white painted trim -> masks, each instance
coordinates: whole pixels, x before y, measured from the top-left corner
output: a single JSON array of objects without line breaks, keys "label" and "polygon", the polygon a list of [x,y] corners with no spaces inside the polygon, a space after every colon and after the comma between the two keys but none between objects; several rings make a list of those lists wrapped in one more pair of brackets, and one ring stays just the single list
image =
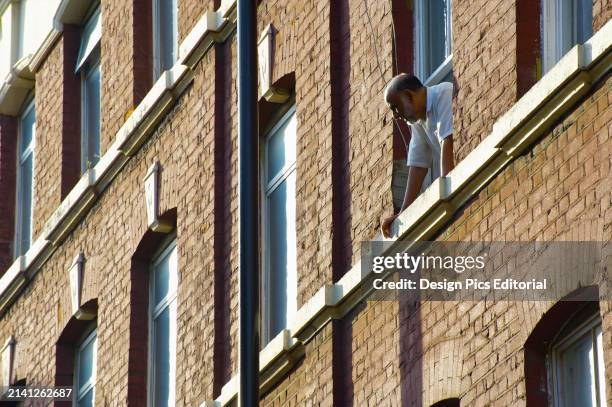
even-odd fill
[{"label": "white painted trim", "polygon": [[[178,63],[192,67],[210,47],[215,41],[216,34],[219,32],[224,22],[223,17],[217,12],[207,10],[204,14],[198,21],[188,35],[184,39],[180,45],[178,51]],[[208,35],[211,40],[204,43],[202,41]]]},{"label": "white painted trim", "polygon": [[[264,157],[261,161],[260,182],[262,187],[259,193],[261,198],[262,218],[263,224],[261,228],[262,248],[261,275],[262,279],[261,283],[262,293],[260,302],[261,306],[260,319],[261,343],[266,344],[271,338],[271,312],[268,300],[272,294],[270,290],[271,281],[269,261],[271,257],[269,243],[270,229],[269,198],[272,193],[283,181],[287,181],[291,175],[295,173],[296,167],[295,157],[281,168],[273,179],[267,182],[269,161],[267,151],[268,142],[284,125],[288,125],[292,119],[297,123],[296,108],[293,104],[278,117],[271,129],[264,134],[264,142],[260,144],[260,157]],[[286,257],[290,266],[295,260],[296,266],[295,270],[287,269],[287,284],[291,283],[292,276],[295,282],[294,290],[290,290],[289,284],[286,288],[286,296],[285,313],[287,325],[297,309],[297,260]],[[287,200],[292,200],[295,209],[295,196],[287,196]],[[289,299],[292,292],[296,295],[293,299]],[[287,249],[287,256],[291,253],[288,244]],[[294,138],[297,144],[297,134],[293,134]],[[295,306],[289,309],[290,304]],[[293,239],[297,239],[294,234]]]},{"label": "white painted trim", "polygon": [[0,114],[4,114],[12,116],[18,116],[23,106],[35,84],[33,74],[30,70],[31,55],[28,55],[16,62],[11,69],[0,86]]}]

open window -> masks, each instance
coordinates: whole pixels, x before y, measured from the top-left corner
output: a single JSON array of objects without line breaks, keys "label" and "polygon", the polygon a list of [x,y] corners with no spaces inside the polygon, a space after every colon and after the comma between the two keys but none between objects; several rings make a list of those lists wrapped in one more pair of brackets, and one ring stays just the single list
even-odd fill
[{"label": "open window", "polygon": [[417,0],[415,4],[416,32],[416,61],[415,71],[425,86],[429,86],[442,82],[452,82],[452,33],[451,0]]},{"label": "open window", "polygon": [[269,130],[264,132],[262,147],[262,178],[263,220],[262,231],[263,236],[262,309],[262,345],[266,344],[287,326],[297,308],[297,268],[296,217],[296,137],[297,127],[295,107],[291,107],[279,114]]}]

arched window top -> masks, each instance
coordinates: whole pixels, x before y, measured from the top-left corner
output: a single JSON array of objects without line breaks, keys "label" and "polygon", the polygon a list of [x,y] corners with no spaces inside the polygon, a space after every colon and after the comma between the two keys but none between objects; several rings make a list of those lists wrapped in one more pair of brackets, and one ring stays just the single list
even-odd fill
[{"label": "arched window top", "polygon": [[587,406],[600,407],[606,405],[605,388],[605,378],[603,354],[602,323],[598,303],[590,303],[583,307],[574,314],[560,331],[552,344],[548,354],[548,369],[550,380],[549,391],[554,402],[554,406],[560,407],[567,406]]}]

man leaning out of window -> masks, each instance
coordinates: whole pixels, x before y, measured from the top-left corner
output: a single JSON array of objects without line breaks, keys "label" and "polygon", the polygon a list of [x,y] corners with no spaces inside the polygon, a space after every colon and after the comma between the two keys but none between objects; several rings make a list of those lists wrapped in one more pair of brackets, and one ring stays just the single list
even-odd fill
[{"label": "man leaning out of window", "polygon": [[432,179],[447,175],[454,168],[453,147],[452,104],[453,84],[446,82],[431,86],[424,86],[416,76],[405,74],[399,74],[388,83],[384,95],[386,103],[392,111],[396,120],[403,120],[410,125],[412,134],[409,146],[407,159],[408,171],[407,185],[402,205],[398,212],[381,220],[381,228],[384,236],[389,237],[391,233],[391,225],[401,212],[409,206],[416,198],[420,190],[429,169],[432,173]]}]

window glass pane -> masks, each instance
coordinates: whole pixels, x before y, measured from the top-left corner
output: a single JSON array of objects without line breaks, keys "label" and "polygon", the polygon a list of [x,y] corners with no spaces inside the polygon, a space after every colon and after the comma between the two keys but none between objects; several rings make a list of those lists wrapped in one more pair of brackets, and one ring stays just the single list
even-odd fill
[{"label": "window glass pane", "polygon": [[93,388],[88,391],[88,392],[81,396],[77,403],[78,407],[93,407],[94,405],[94,390]]},{"label": "window glass pane", "polygon": [[154,274],[155,281],[154,286],[154,305],[158,304],[167,296],[169,292],[170,274],[169,268],[168,257],[166,257],[155,267]]},{"label": "window glass pane", "polygon": [[170,406],[170,366],[171,362],[170,343],[170,310],[168,306],[154,321],[153,333],[154,337],[154,380],[153,384],[154,402],[155,406]]},{"label": "window glass pane", "polygon": [[157,305],[171,293],[175,292],[177,287],[177,257],[176,246],[168,252],[159,262],[155,267],[154,272],[154,306]]},{"label": "window glass pane", "polygon": [[287,241],[287,230],[288,226],[287,209],[287,182],[283,181],[272,193],[269,198],[269,248],[268,271],[269,290],[267,296],[270,320],[269,322],[270,332],[270,338],[274,337],[280,330],[286,326],[286,311],[285,313],[287,299],[286,295],[287,282],[286,278],[289,265]]},{"label": "window glass pane", "polygon": [[29,154],[25,160],[21,165],[20,170],[20,200],[20,237],[21,241],[20,246],[20,254],[24,254],[30,247],[32,224],[32,211],[33,181],[33,155]]},{"label": "window glass pane", "polygon": [[561,390],[564,397],[564,405],[571,406],[596,406],[595,399],[594,384],[592,372],[594,372],[593,348],[592,338],[589,332],[568,348],[563,351],[560,356],[561,364]]},{"label": "window glass pane", "polygon": [[34,138],[35,134],[35,108],[30,108],[24,116],[23,116],[21,124],[21,132],[20,151],[20,155],[24,153],[25,151],[30,145]]},{"label": "window glass pane", "polygon": [[177,58],[176,52],[177,46],[176,47],[177,35],[176,31],[177,25],[176,0],[158,0],[157,4],[158,8],[159,23],[158,27],[159,31],[159,43],[160,73],[171,68],[174,64]]},{"label": "window glass pane", "polygon": [[268,272],[267,278],[269,283],[267,300],[270,318],[269,324],[270,330],[270,339],[287,326],[288,319],[296,309],[296,243],[295,220],[295,170],[269,195],[269,239]]},{"label": "window glass pane", "polygon": [[84,136],[87,137],[86,143],[87,149],[84,155],[85,163],[89,162],[92,166],[98,162],[100,157],[100,67],[97,63],[87,75],[84,82],[84,99],[85,107],[84,117],[85,121],[84,126]]},{"label": "window glass pane", "polygon": [[286,290],[287,294],[286,313],[286,324],[290,322],[297,309],[297,252],[296,223],[296,171],[292,171],[285,181],[287,185],[287,202],[286,200],[287,232],[287,286]]},{"label": "window glass pane", "polygon": [[592,26],[593,20],[593,0],[574,0],[578,3],[576,5],[577,17],[577,37],[576,39],[577,43],[583,43],[589,39],[593,34],[593,30]]},{"label": "window glass pane", "polygon": [[78,373],[78,384],[79,390],[93,378],[94,369],[95,369],[94,362],[95,344],[95,340],[91,340],[87,345],[80,350],[78,360],[79,358]]},{"label": "window glass pane", "polygon": [[442,63],[446,58],[446,40],[447,22],[450,16],[447,16],[446,0],[425,0],[425,13],[426,17],[425,22],[425,51],[427,55],[425,67],[425,74],[428,78]]},{"label": "window glass pane", "polygon": [[575,27],[574,23],[576,15],[574,8],[575,0],[557,0],[559,9],[557,16],[560,22],[557,30],[561,30],[557,34],[559,43],[558,46],[558,54],[555,62],[556,62],[571,49],[576,42]]},{"label": "window glass pane", "polygon": [[164,254],[158,261],[152,271],[152,283],[154,287],[152,294],[154,306],[151,322],[151,335],[150,350],[151,358],[149,383],[151,400],[152,405],[159,406],[174,406],[175,369],[174,358],[176,351],[176,298],[168,302],[169,295],[177,292],[177,250],[174,244],[170,249],[166,249]]},{"label": "window glass pane", "polygon": [[290,117],[286,119],[282,125],[270,136],[267,142],[267,181],[271,181],[284,167],[295,162],[296,158],[296,122],[295,113],[292,113]]}]

